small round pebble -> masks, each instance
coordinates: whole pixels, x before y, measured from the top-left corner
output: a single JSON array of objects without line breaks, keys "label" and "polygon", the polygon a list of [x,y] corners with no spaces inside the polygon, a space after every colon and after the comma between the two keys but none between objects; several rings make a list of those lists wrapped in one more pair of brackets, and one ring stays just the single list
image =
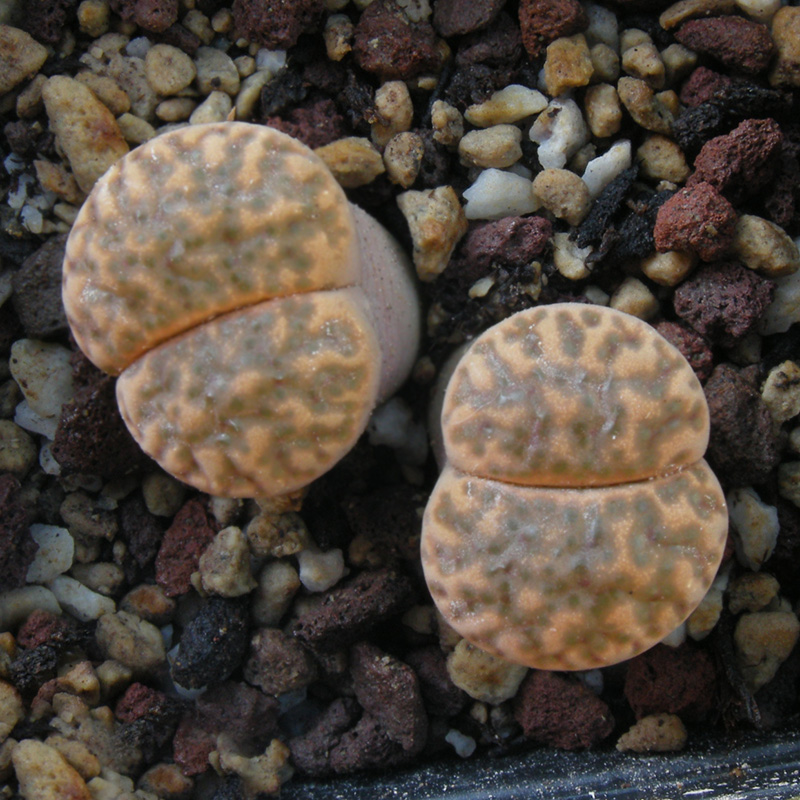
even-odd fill
[{"label": "small round pebble", "polygon": [[550,168],[544,170],[537,175],[533,182],[533,193],[545,208],[556,216],[574,226],[579,224],[584,218],[590,209],[592,200],[589,189],[581,178],[570,170]]},{"label": "small round pebble", "polygon": [[326,591],[332,587],[347,574],[343,552],[339,549],[333,549],[323,552],[313,549],[305,549],[298,554],[299,574],[299,579],[306,590],[313,593]]},{"label": "small round pebble", "polygon": [[522,133],[518,127],[508,124],[502,124],[479,130],[470,131],[461,138],[458,147],[458,151],[462,164],[469,166],[477,166],[483,168],[495,168],[500,169],[508,167],[517,162],[522,156],[522,150],[520,145]]},{"label": "small round pebble", "polygon": [[127,666],[136,674],[146,674],[158,669],[165,659],[166,653],[162,636],[160,630],[150,623],[128,612],[121,611],[102,615],[98,621],[95,635],[98,645],[106,658],[111,658]]},{"label": "small round pebble", "polygon": [[175,95],[190,85],[197,74],[197,69],[192,58],[178,48],[168,44],[156,44],[148,50],[145,59],[145,74],[150,85],[157,94],[165,96]]},{"label": "small round pebble", "polygon": [[199,558],[199,570],[203,591],[225,597],[235,597],[249,593],[257,584],[250,571],[250,552],[247,538],[239,527],[230,526],[221,530]]}]

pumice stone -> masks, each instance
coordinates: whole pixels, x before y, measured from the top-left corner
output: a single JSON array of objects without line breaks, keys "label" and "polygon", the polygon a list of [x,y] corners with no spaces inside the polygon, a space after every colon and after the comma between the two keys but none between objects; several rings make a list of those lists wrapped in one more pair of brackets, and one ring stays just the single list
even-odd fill
[{"label": "pumice stone", "polygon": [[220,496],[274,496],[301,488],[328,470],[346,454],[364,430],[373,408],[397,389],[413,365],[419,341],[420,311],[411,267],[400,247],[374,219],[351,204],[322,160],[300,142],[276,130],[255,124],[228,122],[183,127],[158,136],[122,158],[98,181],[77,217],[68,241],[63,272],[63,298],[72,331],[80,348],[97,367],[118,376],[117,399],[124,420],[141,447],[169,473],[203,491]]},{"label": "pumice stone", "polygon": [[478,647],[513,662],[550,670],[582,670],[610,665],[632,657],[658,643],[684,621],[704,597],[721,562],[729,525],[722,487],[703,458],[709,439],[709,414],[701,385],[681,353],[645,322],[610,308],[567,302],[521,311],[492,327],[474,341],[455,367],[444,397],[441,421],[446,462],[425,511],[421,546],[424,574],[436,605],[454,630]]}]

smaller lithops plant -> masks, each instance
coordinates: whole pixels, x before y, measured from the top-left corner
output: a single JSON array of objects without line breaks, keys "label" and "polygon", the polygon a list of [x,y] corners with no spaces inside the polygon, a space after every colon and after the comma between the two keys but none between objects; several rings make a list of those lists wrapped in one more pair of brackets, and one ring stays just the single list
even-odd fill
[{"label": "smaller lithops plant", "polygon": [[210,494],[229,496],[271,496],[302,488],[336,463],[360,436],[375,405],[396,390],[411,368],[418,345],[420,314],[411,270],[400,247],[376,221],[350,203],[322,160],[301,143],[273,129],[245,122],[188,126],[156,137],[121,159],[98,181],[77,217],[68,241],[63,273],[63,298],[72,331],[83,352],[101,369],[118,376],[117,397],[123,418],[142,448],[172,475]]},{"label": "smaller lithops plant", "polygon": [[477,338],[457,364],[446,390],[441,420],[446,463],[425,511],[422,540],[422,562],[430,591],[443,616],[463,637],[495,655],[536,668],[570,670],[595,668],[625,660],[654,645],[681,624],[700,602],[716,575],[727,536],[727,510],[720,485],[703,458],[709,435],[709,417],[702,387],[682,354],[643,321],[609,308],[571,303],[533,308],[511,316]]}]

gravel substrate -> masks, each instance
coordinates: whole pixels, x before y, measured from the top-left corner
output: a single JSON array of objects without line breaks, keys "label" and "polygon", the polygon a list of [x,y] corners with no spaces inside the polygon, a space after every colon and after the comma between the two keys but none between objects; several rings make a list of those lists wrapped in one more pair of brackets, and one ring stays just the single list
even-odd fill
[{"label": "gravel substrate", "polygon": [[[284,783],[408,765],[541,748],[674,752],[702,732],[776,731],[798,721],[800,556],[800,8],[796,0],[621,0],[607,5],[565,0],[149,0],[0,0],[0,348],[0,798],[229,799],[275,793]],[[353,202],[377,217],[413,257],[424,303],[425,338],[410,381],[380,410],[352,452],[307,490],[275,500],[230,500],[202,494],[166,475],[135,445],[117,410],[113,379],[98,370],[74,347],[61,301],[61,269],[67,233],[88,191],[110,166],[136,146],[176,126],[236,119],[277,127],[317,151]],[[727,495],[731,525],[723,566],[700,608],[665,642],[623,664],[583,673],[547,672],[507,663],[462,640],[436,613],[420,571],[420,517],[439,470],[428,443],[428,409],[439,371],[457,347],[518,310],[562,300],[608,305],[648,321],[685,355],[704,387],[712,416],[708,459]]]}]

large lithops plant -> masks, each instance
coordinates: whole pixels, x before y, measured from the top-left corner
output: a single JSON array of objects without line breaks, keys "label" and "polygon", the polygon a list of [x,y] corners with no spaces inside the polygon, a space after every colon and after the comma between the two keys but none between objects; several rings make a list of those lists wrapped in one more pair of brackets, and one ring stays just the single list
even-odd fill
[{"label": "large lithops plant", "polygon": [[302,487],[334,465],[360,436],[375,405],[397,388],[413,364],[419,333],[419,313],[412,277],[401,249],[375,221],[350,203],[323,162],[301,143],[271,128],[243,123],[189,126],[157,137],[120,160],[97,183],[80,212],[69,238],[64,265],[63,297],[73,334],[84,353],[101,369],[119,376],[116,393],[123,418],[142,448],[174,476],[212,494],[234,496],[275,495]]},{"label": "large lithops plant", "polygon": [[446,463],[425,512],[421,554],[427,582],[439,610],[460,634],[482,648],[512,661],[544,669],[586,669],[620,662],[654,645],[681,624],[704,596],[721,561],[727,533],[727,512],[721,487],[703,458],[709,435],[709,416],[702,388],[684,357],[645,322],[611,309],[579,304],[558,304],[523,311],[494,326],[473,342],[454,370],[444,398],[442,425]]}]

